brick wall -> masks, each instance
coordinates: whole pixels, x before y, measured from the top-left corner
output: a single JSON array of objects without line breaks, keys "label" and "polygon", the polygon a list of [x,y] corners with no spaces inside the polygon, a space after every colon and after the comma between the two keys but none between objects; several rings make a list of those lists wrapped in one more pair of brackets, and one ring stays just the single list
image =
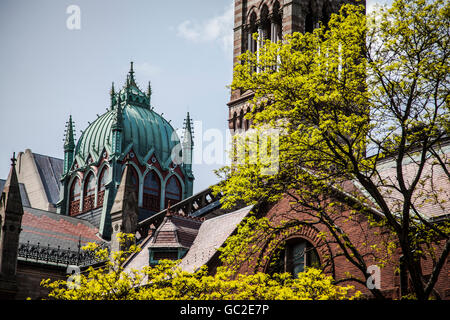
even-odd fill
[{"label": "brick wall", "polygon": [[[335,218],[339,225],[358,249],[368,266],[376,263],[372,255],[375,251],[377,256],[385,258],[386,252],[384,243],[395,238],[383,228],[370,226],[366,217],[359,213],[348,221],[349,211],[341,207],[340,217]],[[286,234],[283,239],[288,239],[297,237],[308,240],[317,250],[321,262],[321,266],[325,266],[325,272],[338,280],[346,278],[348,272],[356,278],[364,279],[363,272],[343,256],[339,256],[340,249],[337,244],[331,243],[333,238],[329,236],[326,242],[318,236],[320,231],[328,231],[325,225],[319,224],[312,227],[302,227],[298,230]],[[396,271],[398,269],[400,253],[398,249],[389,257],[385,266],[381,268],[381,290],[385,296],[396,299],[400,297],[400,277]],[[262,215],[266,217],[275,225],[279,224],[282,220],[288,221],[292,219],[296,219],[304,221],[312,217],[306,213],[292,212],[288,198],[283,198],[281,201],[264,211]],[[435,286],[436,291],[442,299],[450,299],[450,260],[448,257]],[[256,265],[256,256],[251,262],[246,262],[240,269],[241,273],[260,271],[264,271],[268,264]],[[372,296],[366,286],[354,281],[341,283],[341,285],[353,285],[367,296]],[[431,273],[433,265],[429,256],[427,260],[422,260],[423,274],[426,278]],[[437,249],[437,255],[443,250],[444,242]],[[379,253],[372,248],[373,244],[379,248]],[[269,252],[262,251],[261,255],[269,255]],[[330,256],[335,257],[332,259],[326,258]]]}]

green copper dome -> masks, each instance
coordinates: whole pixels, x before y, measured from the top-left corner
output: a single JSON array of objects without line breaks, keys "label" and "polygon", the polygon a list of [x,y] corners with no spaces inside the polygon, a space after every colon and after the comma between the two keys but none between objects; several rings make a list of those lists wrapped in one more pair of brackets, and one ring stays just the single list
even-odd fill
[{"label": "green copper dome", "polygon": [[117,155],[120,159],[132,150],[141,163],[147,162],[149,158],[152,154],[156,155],[158,161],[163,167],[167,167],[171,162],[171,157],[172,151],[180,142],[179,138],[174,129],[162,116],[153,111],[150,105],[150,94],[144,94],[137,86],[134,80],[132,72],[130,72],[126,85],[120,92],[115,93],[113,88],[111,94],[111,98],[112,108],[92,122],[81,136],[75,149],[75,159],[80,167],[85,165],[90,157],[92,162],[98,161],[102,155],[102,151],[106,150],[109,155],[113,155],[114,130],[120,130],[121,152]]}]

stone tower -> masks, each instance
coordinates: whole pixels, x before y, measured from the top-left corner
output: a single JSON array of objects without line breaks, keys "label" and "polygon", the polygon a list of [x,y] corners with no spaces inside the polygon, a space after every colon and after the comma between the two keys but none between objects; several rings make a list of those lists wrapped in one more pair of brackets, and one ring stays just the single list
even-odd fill
[{"label": "stone tower", "polygon": [[[297,32],[310,32],[318,25],[319,21],[327,24],[332,13],[337,13],[343,3],[358,3],[365,4],[365,0],[360,1],[344,0],[235,0],[234,19],[234,38],[233,65],[239,62],[236,57],[248,50],[255,53],[258,49],[259,43],[251,37],[254,33],[258,33],[263,39],[269,39],[274,42],[280,41],[285,35]],[[254,95],[250,92],[243,92],[240,90],[233,90],[228,104],[229,110],[229,119],[228,117],[229,129],[233,132],[236,130],[247,130],[250,124],[244,117],[246,113],[250,112],[251,108],[248,101]]]},{"label": "stone tower", "polygon": [[126,249],[126,245],[119,243],[117,237],[118,233],[128,233],[135,234],[138,222],[138,212],[137,191],[132,180],[131,164],[127,163],[123,172],[121,182],[117,191],[111,211],[112,236],[111,237],[111,251],[117,251]]}]

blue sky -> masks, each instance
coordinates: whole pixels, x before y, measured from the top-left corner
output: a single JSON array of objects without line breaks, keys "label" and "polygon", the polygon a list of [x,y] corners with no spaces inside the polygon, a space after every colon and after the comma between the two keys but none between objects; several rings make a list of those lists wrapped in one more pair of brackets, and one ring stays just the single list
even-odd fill
[{"label": "blue sky", "polygon": [[[146,89],[149,80],[152,84],[153,92],[152,101],[156,111],[164,116],[176,128],[182,128],[187,110],[195,121],[201,121],[202,129],[194,133],[197,140],[204,136],[203,150],[209,142],[205,140],[215,135],[207,130],[219,130],[225,136],[227,126],[229,91],[226,86],[230,84],[232,76],[232,52],[233,0],[196,0],[182,1],[126,0],[0,0],[0,138],[0,178],[6,178],[9,170],[11,155],[29,148],[34,152],[63,159],[63,141],[65,125],[70,113],[76,123],[77,139],[86,127],[109,107],[109,91],[113,80],[117,88],[124,84],[130,61],[134,61],[135,77],[142,90]],[[193,164],[195,179],[194,192],[203,190],[218,180],[212,171],[222,165],[223,161],[219,163]],[[80,30],[68,30],[66,23],[70,16],[66,11],[70,5],[77,5],[81,10]]]},{"label": "blue sky", "polygon": [[[82,130],[109,106],[109,91],[113,80],[117,88],[124,84],[130,61],[134,61],[136,81],[145,91],[149,80],[152,84],[153,92],[152,101],[156,111],[164,116],[176,128],[182,128],[187,110],[194,120],[202,121],[203,131],[213,128],[227,131],[227,106],[229,91],[226,87],[232,80],[232,0],[147,1],[133,0],[126,1],[84,0],[59,1],[39,0],[1,0],[0,5],[0,97],[0,134],[1,138],[0,159],[0,178],[7,178],[11,155],[30,148],[33,152],[63,158],[63,140],[65,124],[71,113],[76,124],[77,138]],[[204,165],[194,165],[195,191],[199,191],[214,183],[216,178],[212,171],[218,164]],[[81,15],[80,30],[69,30],[65,24],[70,15],[66,13],[67,7],[74,4],[80,7]]]}]

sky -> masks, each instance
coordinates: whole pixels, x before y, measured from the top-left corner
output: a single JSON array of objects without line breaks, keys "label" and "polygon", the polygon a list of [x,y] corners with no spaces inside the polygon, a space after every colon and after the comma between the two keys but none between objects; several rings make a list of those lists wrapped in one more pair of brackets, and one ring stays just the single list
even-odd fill
[{"label": "sky", "polygon": [[[135,78],[141,89],[146,90],[149,80],[153,86],[152,102],[156,112],[161,113],[177,129],[182,128],[188,110],[194,121],[201,124],[194,133],[197,141],[211,129],[226,132],[228,112],[226,104],[229,100],[229,86],[232,76],[232,56],[233,0],[146,1],[136,0],[121,1],[89,0],[0,0],[0,119],[0,178],[6,179],[9,171],[11,155],[29,148],[34,152],[62,159],[65,124],[71,114],[76,124],[76,138],[80,137],[82,131],[109,107],[110,100],[109,91],[114,80],[116,89],[124,85],[130,66],[130,60],[134,62]],[[224,165],[224,161],[213,159],[206,162],[197,160],[193,167],[195,177],[194,192],[203,190],[218,180],[212,170]],[[80,13],[79,26],[73,17],[74,11],[68,10],[71,5],[77,5]]]},{"label": "sky", "polygon": [[152,104],[157,111],[177,129],[181,129],[187,111],[194,121],[195,154],[193,169],[195,177],[194,192],[200,191],[219,181],[212,171],[226,164],[225,155],[207,147],[221,139],[219,145],[226,146],[229,91],[227,87],[232,81],[233,0],[179,0],[165,1],[143,0],[0,0],[0,178],[6,179],[9,171],[11,154],[30,149],[34,152],[62,159],[65,124],[71,114],[75,122],[76,140],[84,129],[110,106],[109,92],[113,81],[117,90],[124,85],[130,66],[130,60],[134,62],[135,79],[142,90],[146,90],[149,80],[153,86]]}]

